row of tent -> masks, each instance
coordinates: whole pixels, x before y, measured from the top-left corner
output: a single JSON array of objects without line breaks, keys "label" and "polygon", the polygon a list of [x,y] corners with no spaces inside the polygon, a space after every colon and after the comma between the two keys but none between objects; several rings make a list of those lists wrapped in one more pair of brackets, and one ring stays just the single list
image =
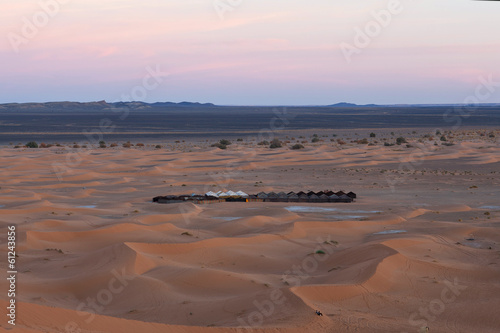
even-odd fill
[{"label": "row of tent", "polygon": [[226,192],[222,191],[214,192],[210,191],[205,194],[205,196],[218,197],[218,198],[237,197],[244,197],[242,198],[249,197],[249,195],[248,194],[242,191],[239,191],[235,192],[230,190]]},{"label": "row of tent", "polygon": [[281,192],[277,193],[273,192],[263,192],[253,195],[249,195],[242,191],[230,191],[222,192],[224,191],[214,192],[210,191],[203,195],[199,195],[195,194],[176,196],[171,195],[167,196],[162,196],[153,198],[153,202],[164,203],[175,203],[188,201],[196,203],[234,202],[347,202],[345,203],[353,202],[357,196],[355,193],[351,192],[346,193],[342,191],[335,192],[331,191],[325,191],[315,192],[311,191],[307,192]]},{"label": "row of tent", "polygon": [[335,192],[331,191],[324,191],[316,192],[312,191],[306,192],[301,191],[296,193],[292,191],[287,193],[283,192],[276,193],[272,192],[267,193],[262,191],[255,196],[259,199],[263,199],[264,201],[277,202],[352,202],[356,199],[357,195],[353,192],[346,193],[342,191]]}]

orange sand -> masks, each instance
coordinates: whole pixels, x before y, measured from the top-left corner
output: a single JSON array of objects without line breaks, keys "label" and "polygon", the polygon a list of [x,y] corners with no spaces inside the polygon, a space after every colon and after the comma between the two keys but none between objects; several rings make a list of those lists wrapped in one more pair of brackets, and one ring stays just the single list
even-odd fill
[{"label": "orange sand", "polygon": [[[142,149],[95,149],[57,179],[51,164],[66,165],[69,148],[33,149],[1,149],[0,197],[1,253],[0,270],[7,271],[6,226],[17,225],[17,323],[14,332],[231,332],[419,332],[421,326],[430,326],[430,332],[499,332],[500,322],[500,230],[499,183],[500,149],[496,143],[461,143],[451,147],[427,146],[416,159],[415,148],[347,146],[340,150],[326,145],[301,150],[254,148],[233,145],[227,150],[201,149],[191,152]],[[153,204],[150,199],[157,195],[197,193],[227,189],[256,193],[261,191],[344,190],[357,192],[358,200],[351,204],[265,203],[221,203],[198,206],[190,203],[166,205]],[[291,206],[335,208],[340,211],[303,212],[284,209]],[[7,307],[7,281],[0,280],[0,305]],[[0,324],[1,329],[12,329],[3,318]],[[401,230],[397,233],[379,234],[393,230]],[[314,315],[318,308],[325,316]],[[474,242],[465,239],[474,234]],[[87,300],[96,301],[96,309]]]}]

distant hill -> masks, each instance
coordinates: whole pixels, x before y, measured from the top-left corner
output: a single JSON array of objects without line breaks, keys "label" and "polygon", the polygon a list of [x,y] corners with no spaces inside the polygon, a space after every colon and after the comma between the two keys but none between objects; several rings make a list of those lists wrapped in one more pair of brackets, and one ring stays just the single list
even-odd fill
[{"label": "distant hill", "polygon": [[150,104],[150,105],[157,106],[166,106],[164,107],[172,106],[176,106],[195,107],[214,107],[215,105],[216,104],[209,103],[189,102],[184,101],[179,103],[167,102],[158,102]]},{"label": "distant hill", "polygon": [[117,108],[129,108],[135,110],[150,109],[158,107],[165,108],[173,107],[178,108],[196,108],[215,107],[215,105],[211,103],[185,102],[176,103],[172,102],[159,102],[155,103],[135,102],[121,102],[109,103],[103,100],[104,101],[88,102],[70,102],[66,101],[60,102],[34,103],[16,103],[0,104],[0,111],[18,111],[22,112],[37,111],[45,111],[49,112],[56,111],[108,111]]},{"label": "distant hill", "polygon": [[328,105],[328,107],[337,107],[350,108],[357,107],[377,107],[381,105],[373,104],[359,105],[351,103],[342,102],[336,104]]},{"label": "distant hill", "polygon": [[330,107],[356,107],[359,105],[351,103],[342,102],[340,103],[333,104],[331,105],[327,105]]},{"label": "distant hill", "polygon": [[[179,103],[171,102],[163,102],[147,103],[138,101],[130,102],[119,102],[109,103],[104,100],[100,101],[88,102],[71,102],[67,101],[57,102],[35,103],[14,103],[0,104],[0,111],[5,112],[45,112],[49,113],[54,112],[104,112],[113,111],[119,108],[125,108],[135,111],[154,111],[179,112],[183,113],[188,112],[198,112],[201,110],[206,110],[212,112],[224,112],[228,111],[233,112],[247,111],[251,109],[252,113],[272,111],[277,106],[223,106],[210,103],[189,102],[185,101]],[[410,111],[414,112],[418,109],[440,109],[454,107],[462,107],[464,104],[396,104],[390,105],[370,104],[360,105],[352,103],[342,102],[340,103],[323,106],[319,105],[313,106],[286,106],[287,108],[292,109],[316,110],[324,108],[330,112],[372,112],[378,109],[389,110]],[[484,104],[477,104],[477,107],[488,108],[495,108],[500,106],[498,103]]]}]

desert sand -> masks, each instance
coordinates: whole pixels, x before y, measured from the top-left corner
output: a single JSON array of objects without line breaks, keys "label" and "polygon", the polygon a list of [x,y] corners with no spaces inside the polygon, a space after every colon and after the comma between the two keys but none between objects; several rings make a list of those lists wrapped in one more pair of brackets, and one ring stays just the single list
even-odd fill
[{"label": "desert sand", "polygon": [[[414,143],[414,147],[349,144],[339,147],[326,142],[296,150],[233,144],[226,150],[208,147],[184,149],[124,148],[88,149],[78,155],[72,148],[26,149],[0,148],[0,209],[2,259],[7,257],[7,226],[17,226],[17,315],[15,329],[2,319],[0,329],[21,332],[319,332],[418,332],[427,325],[431,332],[498,332],[500,299],[500,149],[497,141],[463,141],[448,147]],[[355,191],[358,197],[355,203],[278,203],[154,204],[150,200],[157,195],[199,193],[227,189],[256,193],[261,191],[340,190]],[[1,279],[0,303],[6,313],[8,283]],[[7,271],[7,260],[1,259],[0,270]]]}]

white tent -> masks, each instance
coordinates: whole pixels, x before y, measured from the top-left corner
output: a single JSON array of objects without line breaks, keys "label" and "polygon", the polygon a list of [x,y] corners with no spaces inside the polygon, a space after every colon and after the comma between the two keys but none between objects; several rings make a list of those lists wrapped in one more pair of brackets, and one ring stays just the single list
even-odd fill
[{"label": "white tent", "polygon": [[246,193],[242,191],[238,191],[237,193],[236,191],[236,195],[243,197],[248,197],[250,196]]}]

